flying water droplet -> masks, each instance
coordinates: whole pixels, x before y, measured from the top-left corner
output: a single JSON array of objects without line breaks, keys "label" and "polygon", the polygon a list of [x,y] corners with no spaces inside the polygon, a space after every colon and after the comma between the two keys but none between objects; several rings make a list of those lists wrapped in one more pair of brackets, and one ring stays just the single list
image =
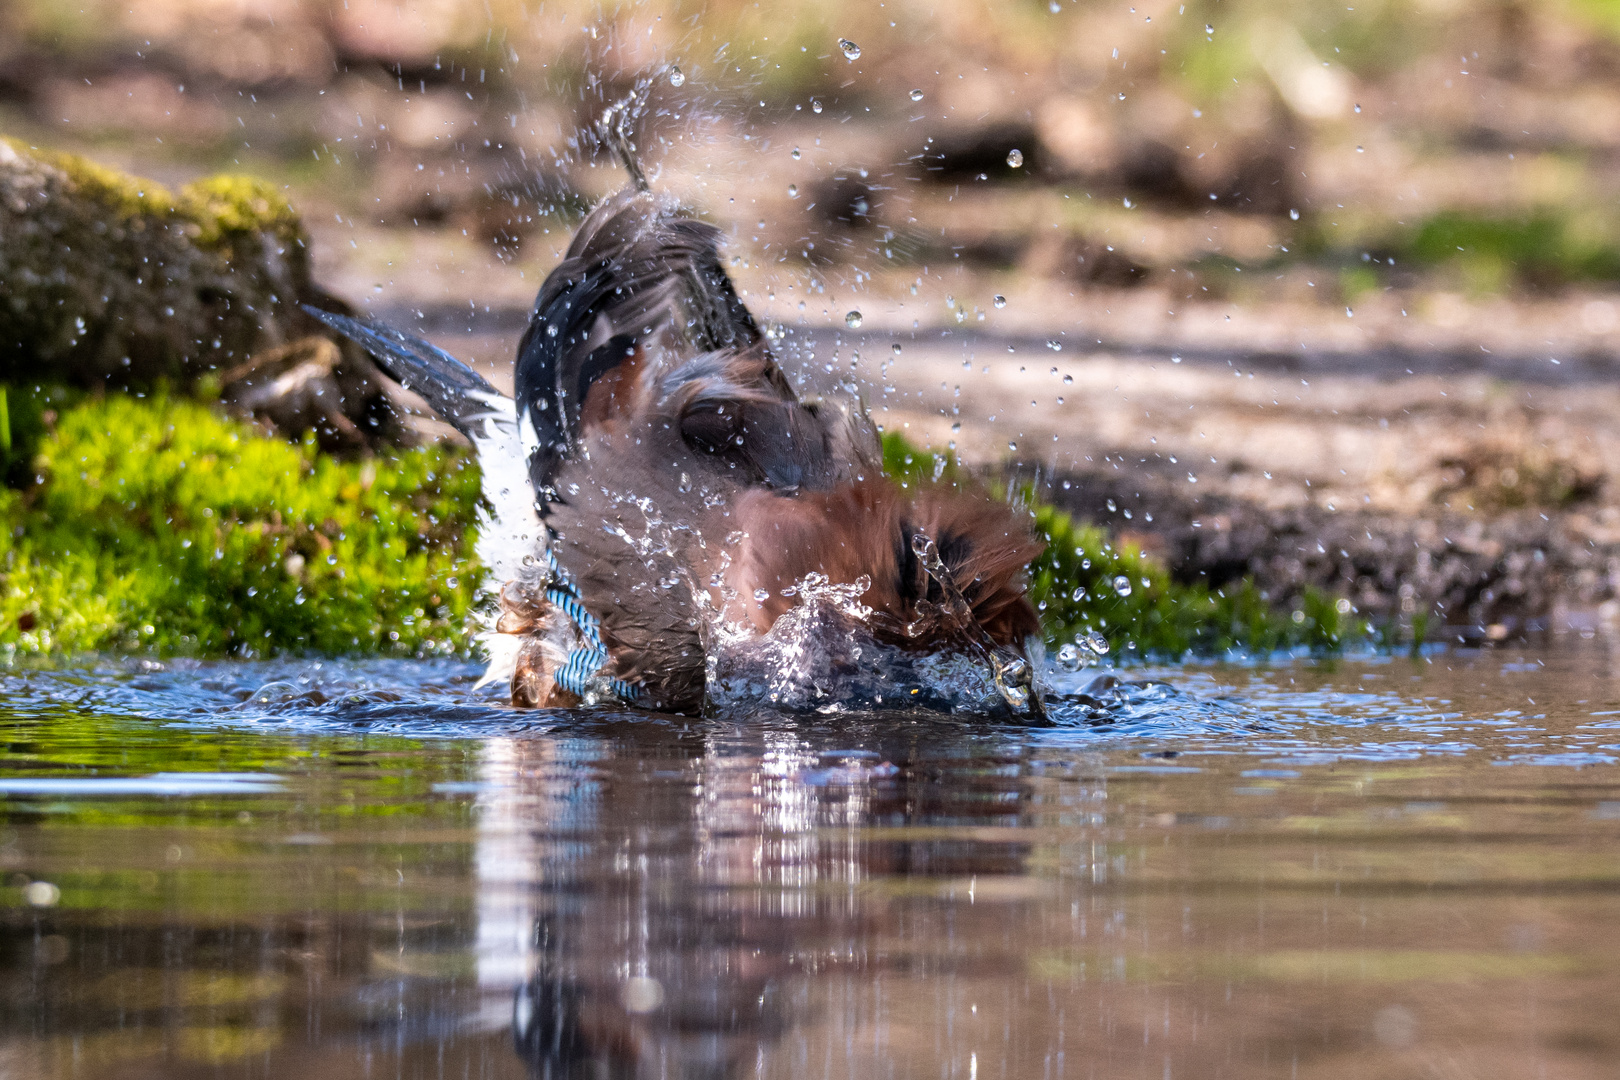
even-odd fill
[{"label": "flying water droplet", "polygon": [[923,100],[924,92],[920,89],[912,89],[909,94],[910,99],[915,102]]},{"label": "flying water droplet", "polygon": [[1110,647],[1106,638],[1100,632],[1092,631],[1085,635],[1083,643],[1085,647],[1097,655],[1106,655]]},{"label": "flying water droplet", "polygon": [[1076,603],[1084,601],[1088,595],[1087,590],[1082,586],[1074,589],[1071,595],[1071,600]]},{"label": "flying water droplet", "polygon": [[1008,154],[1006,160],[1008,165],[1013,168],[1018,168],[1022,166],[1024,162],[1024,156],[1021,150],[1014,148]]},{"label": "flying water droplet", "polygon": [[790,157],[794,160],[800,160],[802,156],[800,148],[795,147],[791,150]]},{"label": "flying water droplet", "polygon": [[769,590],[762,588],[757,588],[753,593],[753,597],[755,601],[762,604],[768,600],[770,596]]},{"label": "flying water droplet", "polygon": [[1005,307],[1007,302],[1005,296],[998,294],[993,297],[993,306],[998,309],[1001,309]]},{"label": "flying water droplet", "polygon": [[1072,374],[1065,374],[1062,378],[1062,383],[1065,385],[1072,385],[1074,380]]},{"label": "flying water droplet", "polygon": [[818,114],[822,113],[823,110],[823,106],[821,102],[813,99],[811,105],[813,113]]},{"label": "flying water droplet", "polygon": [[1058,649],[1056,660],[1062,670],[1072,672],[1080,669],[1082,665],[1080,650],[1073,644],[1065,644]]},{"label": "flying water droplet", "polygon": [[669,81],[672,86],[679,87],[683,85],[685,81],[685,76],[678,66],[672,66],[669,72]]},{"label": "flying water droplet", "polygon": [[1112,586],[1117,595],[1121,597],[1126,597],[1130,596],[1133,590],[1132,584],[1129,578],[1123,575],[1117,575],[1112,582]]},{"label": "flying water droplet", "polygon": [[1062,351],[1062,344],[1054,339],[1049,339],[1046,343],[1048,348],[1054,351]]},{"label": "flying water droplet", "polygon": [[788,194],[790,198],[798,198],[798,188],[796,184],[790,184],[788,187]]},{"label": "flying water droplet", "polygon": [[1214,27],[1210,24],[1206,24],[1205,29],[1206,34],[1213,35],[1214,31]]},{"label": "flying water droplet", "polygon": [[897,342],[892,344],[891,348],[893,356],[898,356],[902,354],[902,347],[900,343]]},{"label": "flying water droplet", "polygon": [[863,323],[863,318],[862,313],[858,310],[851,310],[846,315],[844,319],[845,325],[851,329],[857,329],[861,327]]},{"label": "flying water droplet", "polygon": [[848,61],[853,61],[859,58],[861,54],[861,49],[856,43],[848,39],[839,39],[839,48]]},{"label": "flying water droplet", "polygon": [[1300,214],[1297,208],[1290,209],[1289,214],[1290,219],[1296,221],[1300,219]]}]

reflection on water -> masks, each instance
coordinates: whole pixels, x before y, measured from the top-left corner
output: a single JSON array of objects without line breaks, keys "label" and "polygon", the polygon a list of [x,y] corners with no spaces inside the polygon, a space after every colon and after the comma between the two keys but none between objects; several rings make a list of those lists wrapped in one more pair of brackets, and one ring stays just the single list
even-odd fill
[{"label": "reflection on water", "polygon": [[132,666],[0,676],[0,874],[0,1074],[9,1077],[582,1077],[1611,1076],[1620,992],[1620,681],[1600,642],[1538,654],[1487,653],[1262,669],[1191,667],[1132,673],[1133,684],[1090,683],[1049,729],[981,728],[952,718],[754,718],[699,722],[622,712],[520,713],[469,697],[472,668],[404,663]]}]

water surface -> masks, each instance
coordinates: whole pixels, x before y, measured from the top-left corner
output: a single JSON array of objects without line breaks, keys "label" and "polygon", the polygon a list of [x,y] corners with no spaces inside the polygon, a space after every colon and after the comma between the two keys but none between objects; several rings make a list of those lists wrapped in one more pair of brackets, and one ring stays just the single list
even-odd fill
[{"label": "water surface", "polygon": [[470,692],[476,668],[446,663],[121,664],[0,674],[0,914],[0,1075],[8,1077],[979,1077],[1614,1076],[1620,1056],[1620,657],[1601,639],[1545,648],[1330,663],[1137,669],[1047,730],[989,727],[944,717],[737,718],[701,722],[622,711],[516,712]]}]

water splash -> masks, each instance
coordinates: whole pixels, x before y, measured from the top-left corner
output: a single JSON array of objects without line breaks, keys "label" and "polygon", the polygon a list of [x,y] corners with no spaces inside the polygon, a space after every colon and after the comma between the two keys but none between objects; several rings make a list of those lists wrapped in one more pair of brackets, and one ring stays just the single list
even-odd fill
[{"label": "water splash", "polygon": [[[873,611],[860,600],[872,584],[865,576],[851,584],[832,584],[824,574],[810,573],[790,590],[796,601],[764,634],[716,619],[707,638],[707,709],[713,715],[733,715],[762,706],[793,712],[826,715],[903,708],[978,714],[991,721],[1007,721],[1030,710],[1035,667],[1012,653],[969,640],[964,648],[917,652],[879,639],[872,626]],[[943,606],[953,617],[971,622],[971,611],[953,585]]]}]

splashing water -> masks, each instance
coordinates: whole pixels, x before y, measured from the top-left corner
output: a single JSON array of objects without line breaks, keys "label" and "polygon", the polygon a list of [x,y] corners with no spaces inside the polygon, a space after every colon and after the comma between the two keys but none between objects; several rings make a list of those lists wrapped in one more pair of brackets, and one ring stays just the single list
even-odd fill
[{"label": "splashing water", "polygon": [[879,638],[872,621],[873,613],[860,599],[872,585],[865,575],[853,584],[832,584],[824,574],[810,573],[784,594],[797,600],[764,634],[715,618],[707,628],[706,691],[708,711],[724,713],[762,704],[794,712],[840,713],[854,709],[921,708],[953,713],[974,713],[991,720],[1043,716],[1043,657],[1031,661],[993,643],[979,626],[932,540],[920,534],[913,537],[913,551],[941,591],[942,601],[919,611],[919,621],[900,629],[909,637],[922,633],[924,619],[939,619],[958,644],[921,652]]}]

